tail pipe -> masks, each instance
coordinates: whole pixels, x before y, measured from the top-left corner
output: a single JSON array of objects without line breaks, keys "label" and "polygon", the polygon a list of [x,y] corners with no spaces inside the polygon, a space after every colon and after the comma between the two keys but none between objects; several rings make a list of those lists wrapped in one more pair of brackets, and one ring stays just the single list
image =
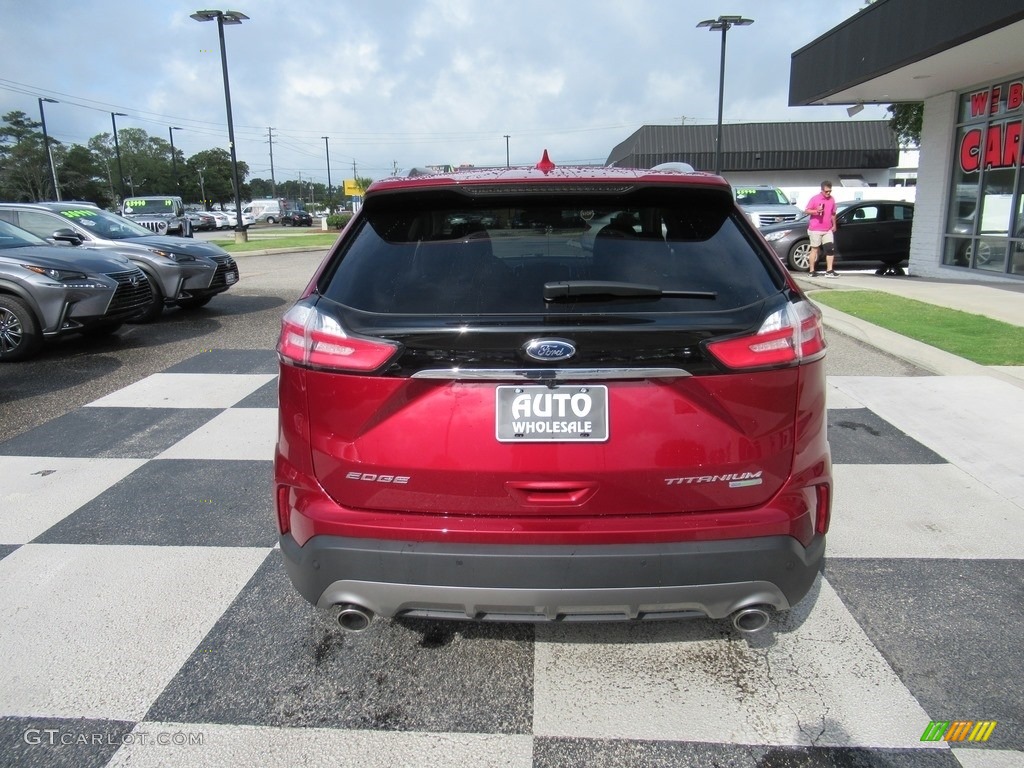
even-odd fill
[{"label": "tail pipe", "polygon": [[739,632],[746,634],[751,634],[759,632],[768,626],[771,620],[771,606],[763,605],[754,605],[738,610],[732,614],[732,623]]},{"label": "tail pipe", "polygon": [[337,618],[339,625],[348,632],[362,632],[368,628],[374,617],[373,612],[361,606],[353,604],[345,604],[338,606],[339,610]]}]

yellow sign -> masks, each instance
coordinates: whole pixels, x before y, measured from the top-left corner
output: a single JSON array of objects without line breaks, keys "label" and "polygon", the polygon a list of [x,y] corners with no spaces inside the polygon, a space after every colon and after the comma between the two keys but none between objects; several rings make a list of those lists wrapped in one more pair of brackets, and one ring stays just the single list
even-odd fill
[{"label": "yellow sign", "polygon": [[364,192],[357,184],[356,180],[352,179],[345,179],[343,187],[343,195],[362,196]]}]

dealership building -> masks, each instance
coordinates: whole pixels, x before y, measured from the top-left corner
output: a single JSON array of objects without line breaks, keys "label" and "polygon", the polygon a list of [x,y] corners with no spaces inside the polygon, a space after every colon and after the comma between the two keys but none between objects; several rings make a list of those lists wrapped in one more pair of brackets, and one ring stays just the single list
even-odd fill
[{"label": "dealership building", "polygon": [[789,105],[845,105],[854,109],[862,104],[924,103],[924,113],[917,172],[916,206],[910,256],[910,273],[922,277],[1010,282],[1024,281],[1024,179],[1021,149],[1024,114],[1024,4],[1021,0],[878,0],[792,54]]}]

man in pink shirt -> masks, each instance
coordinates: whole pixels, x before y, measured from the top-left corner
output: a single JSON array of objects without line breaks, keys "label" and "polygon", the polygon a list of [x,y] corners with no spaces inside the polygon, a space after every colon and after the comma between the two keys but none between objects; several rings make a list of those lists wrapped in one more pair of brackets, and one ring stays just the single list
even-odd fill
[{"label": "man in pink shirt", "polygon": [[832,183],[826,180],[820,184],[821,192],[810,199],[804,211],[810,215],[808,226],[810,249],[809,269],[811,278],[818,276],[816,269],[819,250],[824,250],[826,261],[826,277],[832,278],[839,277],[834,270],[834,234],[836,227],[836,204],[832,196]]}]

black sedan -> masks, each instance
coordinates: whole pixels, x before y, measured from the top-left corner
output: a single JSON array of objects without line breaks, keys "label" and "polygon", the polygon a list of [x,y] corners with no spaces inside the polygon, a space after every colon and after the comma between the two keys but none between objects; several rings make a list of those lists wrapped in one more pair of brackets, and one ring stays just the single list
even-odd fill
[{"label": "black sedan", "polygon": [[312,226],[313,221],[311,216],[307,211],[301,210],[287,210],[281,217],[281,226]]},{"label": "black sedan", "polygon": [[[902,201],[874,200],[859,200],[838,203],[837,228],[835,235],[836,254],[834,264],[836,269],[854,269],[875,268],[878,274],[894,273],[901,274],[908,261],[914,208],[914,203]],[[761,232],[783,262],[793,271],[808,273],[810,249],[807,231],[808,217],[804,216],[794,222],[763,226]],[[824,270],[825,262],[824,254],[819,252],[818,267]]]}]

